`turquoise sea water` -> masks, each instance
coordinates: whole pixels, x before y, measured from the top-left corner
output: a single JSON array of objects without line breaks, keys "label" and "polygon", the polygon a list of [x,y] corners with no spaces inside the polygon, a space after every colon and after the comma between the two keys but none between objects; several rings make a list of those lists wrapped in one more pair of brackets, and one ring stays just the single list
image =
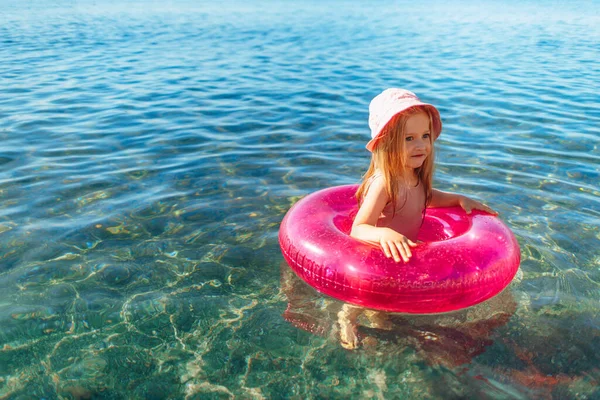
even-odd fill
[{"label": "turquoise sea water", "polygon": [[[388,1],[227,2],[218,5],[187,1],[0,1],[0,399],[57,398],[157,399],[368,398],[600,399],[600,149],[600,3],[587,1],[394,2]],[[305,194],[328,186],[358,182],[368,163],[368,103],[373,96],[388,86],[407,87],[440,109],[445,127],[438,144],[437,188],[459,191],[491,204],[514,232],[521,246],[521,272],[509,289],[487,303],[462,312],[431,317],[390,315],[385,329],[361,318],[361,347],[351,352],[340,347],[336,314],[343,305],[308,288],[285,266],[277,241],[279,223],[290,206]]]}]

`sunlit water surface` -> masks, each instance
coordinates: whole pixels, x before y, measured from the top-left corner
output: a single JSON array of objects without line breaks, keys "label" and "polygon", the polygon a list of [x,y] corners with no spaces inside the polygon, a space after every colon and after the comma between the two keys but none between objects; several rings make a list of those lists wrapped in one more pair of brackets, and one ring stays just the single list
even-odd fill
[{"label": "sunlit water surface", "polygon": [[[207,5],[196,2],[107,1],[55,2],[2,0],[0,20],[0,398],[406,398],[599,398],[600,362],[600,148],[600,4],[596,2],[429,2],[289,2],[252,1]],[[306,194],[328,186],[358,182],[368,163],[368,101],[382,89],[393,86],[409,88],[440,108],[445,128],[437,144],[436,188],[462,192],[491,204],[514,232],[521,246],[521,273],[509,289],[491,301],[459,313],[430,317],[389,316],[385,330],[361,319],[359,348],[351,352],[340,347],[336,315],[342,305],[309,289],[286,268],[277,242],[278,225],[291,205]]]}]

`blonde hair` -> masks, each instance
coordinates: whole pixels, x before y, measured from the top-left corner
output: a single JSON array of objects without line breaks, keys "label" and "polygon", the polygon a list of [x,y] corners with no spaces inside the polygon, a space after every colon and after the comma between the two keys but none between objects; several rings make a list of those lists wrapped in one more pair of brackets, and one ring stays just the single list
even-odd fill
[{"label": "blonde hair", "polygon": [[[394,212],[398,209],[398,194],[401,184],[408,188],[409,184],[408,169],[404,167],[407,160],[405,142],[404,138],[406,121],[412,116],[424,112],[429,118],[431,151],[421,167],[416,169],[418,179],[423,184],[425,191],[425,207],[430,203],[432,195],[432,183],[435,153],[433,144],[432,117],[427,108],[413,107],[397,115],[384,127],[378,142],[373,150],[369,168],[363,177],[363,181],[355,194],[360,205],[364,196],[367,192],[372,179],[377,170],[381,171],[384,179],[387,194],[393,206]],[[404,206],[406,199],[400,208]]]}]

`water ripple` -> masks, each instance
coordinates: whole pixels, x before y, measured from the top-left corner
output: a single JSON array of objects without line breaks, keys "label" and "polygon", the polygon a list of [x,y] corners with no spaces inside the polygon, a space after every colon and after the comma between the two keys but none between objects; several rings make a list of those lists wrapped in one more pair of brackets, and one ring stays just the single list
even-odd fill
[{"label": "water ripple", "polygon": [[[305,398],[320,397],[374,398],[511,397],[518,398],[598,396],[599,285],[600,143],[598,5],[582,1],[566,4],[508,0],[482,4],[449,2],[368,4],[355,1],[280,3],[268,1],[221,3],[112,1],[43,3],[7,1],[0,16],[0,199],[0,397],[88,398],[96,396],[175,397]],[[368,166],[368,103],[383,87],[408,87],[439,108],[445,128],[437,144],[436,187],[463,192],[493,206],[513,230],[522,247],[522,277],[497,301],[459,315],[429,319],[392,317],[393,331],[361,326],[364,348],[355,353],[344,352],[337,342],[336,314],[341,306],[294,281],[281,265],[277,234],[282,216],[298,198],[323,187],[358,182]]]}]

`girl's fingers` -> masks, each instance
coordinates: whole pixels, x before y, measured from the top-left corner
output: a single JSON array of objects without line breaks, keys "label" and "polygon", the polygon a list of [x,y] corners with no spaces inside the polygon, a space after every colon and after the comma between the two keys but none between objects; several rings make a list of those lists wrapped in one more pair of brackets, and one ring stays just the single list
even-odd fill
[{"label": "girl's fingers", "polygon": [[391,253],[389,247],[387,243],[382,241],[380,244],[384,253],[387,258],[389,258],[391,257]]},{"label": "girl's fingers", "polygon": [[485,210],[490,213],[494,215],[498,215],[498,212],[494,210],[488,206],[485,206]]},{"label": "girl's fingers", "polygon": [[471,214],[471,213],[473,209],[477,210],[481,210],[494,215],[498,215],[498,213],[488,206],[478,201],[474,200],[467,200],[469,201],[465,201],[461,202],[461,206],[465,211],[467,214]]},{"label": "girl's fingers", "polygon": [[479,209],[494,215],[498,215],[498,213],[494,210],[488,206],[484,204],[480,203],[479,203],[477,207]]},{"label": "girl's fingers", "polygon": [[399,241],[395,242],[395,245],[398,250],[398,251],[404,262],[407,262],[409,257],[406,252],[406,250],[403,243]]},{"label": "girl's fingers", "polygon": [[[406,242],[402,242],[402,243],[406,257],[409,258],[412,256],[412,252],[411,252],[409,244]],[[409,260],[404,260],[407,261]]]},{"label": "girl's fingers", "polygon": [[391,245],[387,242],[382,242],[381,245],[387,258],[392,258],[397,262],[401,261],[400,260],[400,256],[397,249],[395,244],[393,242]]},{"label": "girl's fingers", "polygon": [[413,242],[407,239],[403,241],[381,241],[380,245],[384,253],[387,258],[393,258],[396,262],[400,262],[402,260],[407,263],[412,256],[412,252],[410,248],[417,246],[417,243]]},{"label": "girl's fingers", "polygon": [[391,245],[390,248],[392,252],[394,260],[397,262],[400,262],[401,257],[404,258],[404,256],[398,251],[397,246],[393,245]]}]

